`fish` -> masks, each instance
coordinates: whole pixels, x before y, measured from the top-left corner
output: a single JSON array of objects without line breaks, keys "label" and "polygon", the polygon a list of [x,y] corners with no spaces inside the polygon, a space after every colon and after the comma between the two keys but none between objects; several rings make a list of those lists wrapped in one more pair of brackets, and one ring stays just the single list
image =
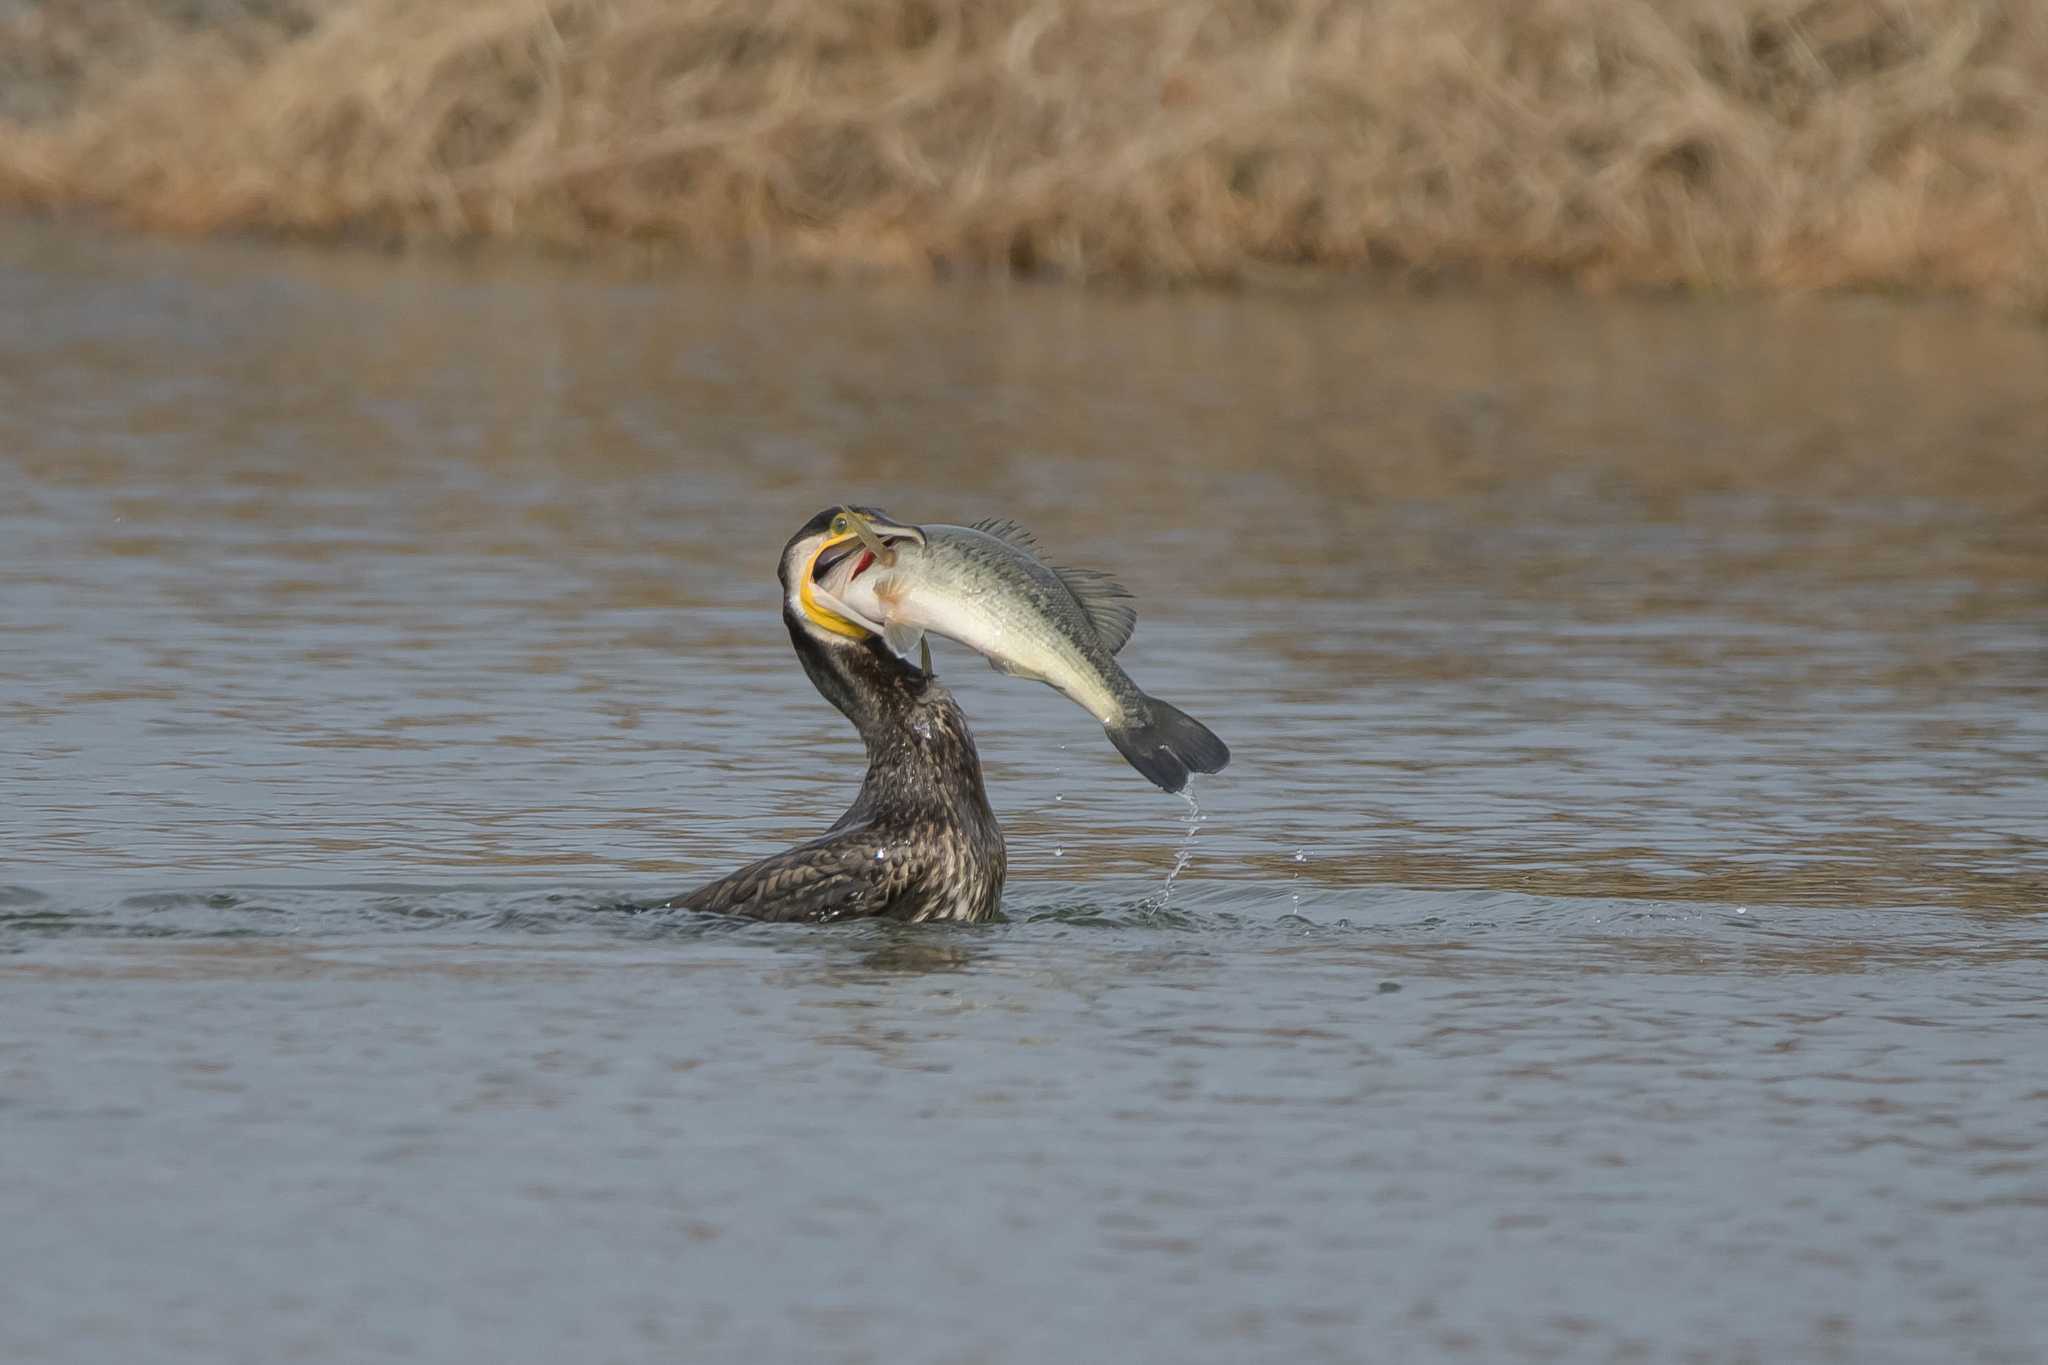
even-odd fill
[{"label": "fish", "polygon": [[855,538],[816,565],[810,591],[839,617],[882,638],[889,650],[930,670],[927,632],[953,640],[983,654],[998,673],[1045,683],[1075,702],[1101,723],[1112,744],[1136,770],[1165,791],[1182,792],[1192,773],[1219,773],[1229,761],[1230,749],[1208,728],[1169,703],[1143,692],[1115,660],[1137,625],[1130,593],[1106,573],[1054,566],[1043,558],[1034,537],[1012,520],[988,519],[967,526],[902,524],[845,508]]}]

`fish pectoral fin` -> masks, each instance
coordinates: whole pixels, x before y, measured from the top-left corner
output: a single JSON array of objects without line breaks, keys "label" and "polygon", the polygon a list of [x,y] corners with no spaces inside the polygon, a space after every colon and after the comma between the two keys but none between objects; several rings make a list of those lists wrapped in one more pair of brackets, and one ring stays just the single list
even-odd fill
[{"label": "fish pectoral fin", "polygon": [[991,669],[1001,675],[1029,681],[1046,681],[1042,674],[1022,667],[1000,657],[991,655],[988,659]]},{"label": "fish pectoral fin", "polygon": [[885,625],[882,631],[884,642],[890,650],[906,661],[915,661],[919,659],[919,651],[924,635],[923,628],[901,622],[893,622]]},{"label": "fish pectoral fin", "polygon": [[1111,576],[1101,571],[1050,566],[1083,608],[1105,649],[1112,655],[1118,654],[1134,633],[1137,617],[1136,609],[1128,604],[1133,595]]}]

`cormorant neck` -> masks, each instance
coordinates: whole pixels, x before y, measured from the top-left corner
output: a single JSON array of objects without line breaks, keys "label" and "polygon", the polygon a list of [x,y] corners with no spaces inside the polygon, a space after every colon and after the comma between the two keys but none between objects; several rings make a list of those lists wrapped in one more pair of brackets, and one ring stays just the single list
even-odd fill
[{"label": "cormorant neck", "polygon": [[827,646],[818,642],[798,621],[784,612],[793,644],[806,672],[818,691],[853,722],[867,747],[871,763],[882,761],[900,746],[907,733],[914,734],[917,715],[934,702],[950,703],[950,695],[922,670],[896,657],[875,636],[842,646]]},{"label": "cormorant neck", "polygon": [[[845,645],[825,645],[785,612],[793,644],[808,676],[821,694],[852,721],[866,746],[869,769],[862,793],[889,791],[901,802],[925,793],[944,807],[965,800],[986,811],[978,758],[964,716],[946,688],[920,669],[898,658],[876,637]],[[935,787],[932,780],[937,774],[947,774],[947,781]]]}]

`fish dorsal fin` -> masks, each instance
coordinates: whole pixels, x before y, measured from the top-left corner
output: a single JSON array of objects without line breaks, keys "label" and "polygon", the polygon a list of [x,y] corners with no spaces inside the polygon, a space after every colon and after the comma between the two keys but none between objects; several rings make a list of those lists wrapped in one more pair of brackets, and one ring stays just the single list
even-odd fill
[{"label": "fish dorsal fin", "polygon": [[985,518],[971,524],[971,529],[985,533],[1036,556],[1038,552],[1037,541],[1031,533],[1014,520],[999,518]]},{"label": "fish dorsal fin", "polygon": [[[1137,618],[1135,608],[1127,604],[1133,595],[1108,574],[1094,570],[1068,568],[1047,564],[1080,603],[1104,647],[1114,656],[1126,645],[1134,632]],[[987,518],[973,524],[972,528],[993,536],[1043,561],[1035,537],[1014,520]]]},{"label": "fish dorsal fin", "polygon": [[1104,647],[1114,656],[1126,645],[1134,632],[1137,618],[1136,609],[1128,604],[1132,594],[1108,574],[1099,571],[1050,566],[1083,607]]}]

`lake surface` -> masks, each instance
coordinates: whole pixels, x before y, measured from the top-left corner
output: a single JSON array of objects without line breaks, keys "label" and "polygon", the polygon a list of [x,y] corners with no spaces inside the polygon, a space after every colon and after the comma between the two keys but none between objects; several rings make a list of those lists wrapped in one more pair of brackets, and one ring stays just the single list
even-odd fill
[{"label": "lake surface", "polygon": [[[0,234],[0,1360],[39,1361],[2001,1361],[2048,1357],[2048,332],[1949,308],[1848,300],[1761,304],[1375,288],[1239,297],[720,282],[518,262],[151,243],[17,223]],[[874,502],[913,522],[1015,516],[1059,559],[1116,571],[1140,597],[1130,672],[1222,733],[1236,759],[1185,803],[1138,778],[1076,707],[941,643],[937,666],[973,721],[1012,857],[1003,925],[772,927],[631,911],[824,828],[859,784],[859,743],[801,676],[777,613],[776,554],[797,524],[838,501]]]}]

